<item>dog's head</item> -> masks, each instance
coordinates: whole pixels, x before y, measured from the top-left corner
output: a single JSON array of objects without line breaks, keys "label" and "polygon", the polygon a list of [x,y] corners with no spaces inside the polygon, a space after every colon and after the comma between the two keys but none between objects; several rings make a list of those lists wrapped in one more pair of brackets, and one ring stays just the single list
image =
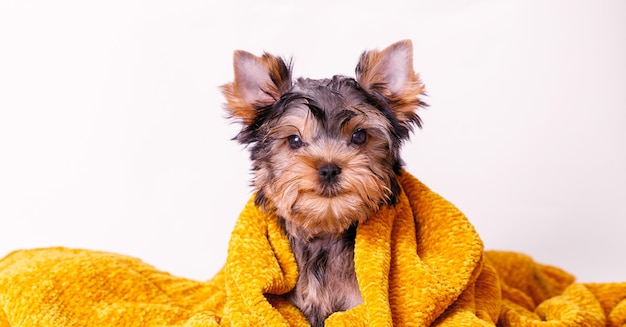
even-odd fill
[{"label": "dog's head", "polygon": [[402,164],[399,152],[402,142],[407,139],[414,126],[422,126],[416,110],[424,104],[419,98],[424,88],[413,68],[412,44],[407,39],[393,44],[381,51],[367,51],[362,54],[356,68],[356,79],[344,76],[334,76],[328,79],[291,79],[291,66],[281,58],[266,53],[259,57],[244,51],[234,52],[234,81],[221,87],[227,101],[226,108],[230,116],[240,122],[243,127],[235,139],[249,146],[254,172],[253,185],[257,191],[256,203],[284,218],[287,231],[295,237],[308,238],[324,234],[340,234],[352,225],[362,222],[383,204],[394,204],[400,189],[396,179]]}]

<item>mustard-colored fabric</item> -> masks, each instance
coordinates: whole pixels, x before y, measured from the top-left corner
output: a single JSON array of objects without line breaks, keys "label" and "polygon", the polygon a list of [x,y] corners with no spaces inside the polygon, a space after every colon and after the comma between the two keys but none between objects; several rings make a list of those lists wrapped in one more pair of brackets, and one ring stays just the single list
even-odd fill
[{"label": "mustard-colored fabric", "polygon": [[[459,210],[404,171],[399,179],[404,191],[397,206],[384,208],[357,228],[355,248],[355,268],[364,303],[350,310],[333,314],[326,320],[326,326],[537,326],[626,326],[626,283],[576,284],[572,276],[557,268],[537,263],[520,253],[483,251],[483,244],[473,227]],[[206,282],[173,276],[139,260],[118,254],[76,249],[50,248],[16,251],[0,260],[0,327],[55,326],[309,326],[300,312],[280,296],[295,286],[298,270],[288,242],[275,216],[263,213],[250,199],[242,212],[232,233],[225,267]]]}]

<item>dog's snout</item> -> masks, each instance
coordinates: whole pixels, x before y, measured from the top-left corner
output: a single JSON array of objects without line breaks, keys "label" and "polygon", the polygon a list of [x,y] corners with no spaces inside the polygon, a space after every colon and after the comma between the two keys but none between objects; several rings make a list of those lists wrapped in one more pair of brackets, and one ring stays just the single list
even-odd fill
[{"label": "dog's snout", "polygon": [[333,163],[326,163],[321,165],[318,169],[318,174],[321,181],[326,183],[330,183],[335,182],[338,178],[338,176],[341,172],[341,168],[337,165]]}]

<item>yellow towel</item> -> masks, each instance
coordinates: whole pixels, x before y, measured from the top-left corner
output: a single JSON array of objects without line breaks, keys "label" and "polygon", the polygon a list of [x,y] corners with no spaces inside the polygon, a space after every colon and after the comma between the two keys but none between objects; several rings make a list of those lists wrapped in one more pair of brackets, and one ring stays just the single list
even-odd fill
[{"label": "yellow towel", "polygon": [[[536,263],[530,258],[519,253],[483,251],[483,245],[477,233],[462,213],[446,200],[434,193],[407,172],[399,178],[404,191],[397,206],[384,208],[357,228],[355,248],[355,269],[364,303],[350,310],[333,314],[326,320],[326,326],[496,326],[571,326],[626,326],[626,283],[604,284],[577,284],[571,275],[557,268]],[[250,199],[242,212],[233,231],[225,267],[206,283],[169,275],[136,259],[112,253],[62,248],[51,248],[17,251],[0,260],[0,327],[31,326],[308,326],[300,312],[281,297],[296,284],[297,266],[288,242],[275,216],[263,213]]]}]

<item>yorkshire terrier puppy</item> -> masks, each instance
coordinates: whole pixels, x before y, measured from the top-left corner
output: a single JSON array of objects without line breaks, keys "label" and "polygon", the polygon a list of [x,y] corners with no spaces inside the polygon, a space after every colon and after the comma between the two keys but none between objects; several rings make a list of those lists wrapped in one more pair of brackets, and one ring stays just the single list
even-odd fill
[{"label": "yorkshire terrier puppy", "polygon": [[356,67],[356,78],[337,75],[327,79],[291,78],[291,63],[267,53],[259,57],[244,51],[234,52],[234,82],[221,86],[229,116],[243,124],[235,139],[249,148],[253,165],[253,186],[256,192],[256,204],[280,218],[298,264],[299,274],[296,286],[286,297],[302,311],[312,326],[323,326],[326,318],[334,312],[348,310],[362,302],[354,268],[354,243],[357,226],[383,206],[393,206],[401,190],[396,178],[401,172],[400,148],[415,126],[422,127],[417,111],[424,104],[420,99],[424,88],[413,68],[413,49],[409,39],[392,44],[383,50],[366,51],[362,54]]}]

